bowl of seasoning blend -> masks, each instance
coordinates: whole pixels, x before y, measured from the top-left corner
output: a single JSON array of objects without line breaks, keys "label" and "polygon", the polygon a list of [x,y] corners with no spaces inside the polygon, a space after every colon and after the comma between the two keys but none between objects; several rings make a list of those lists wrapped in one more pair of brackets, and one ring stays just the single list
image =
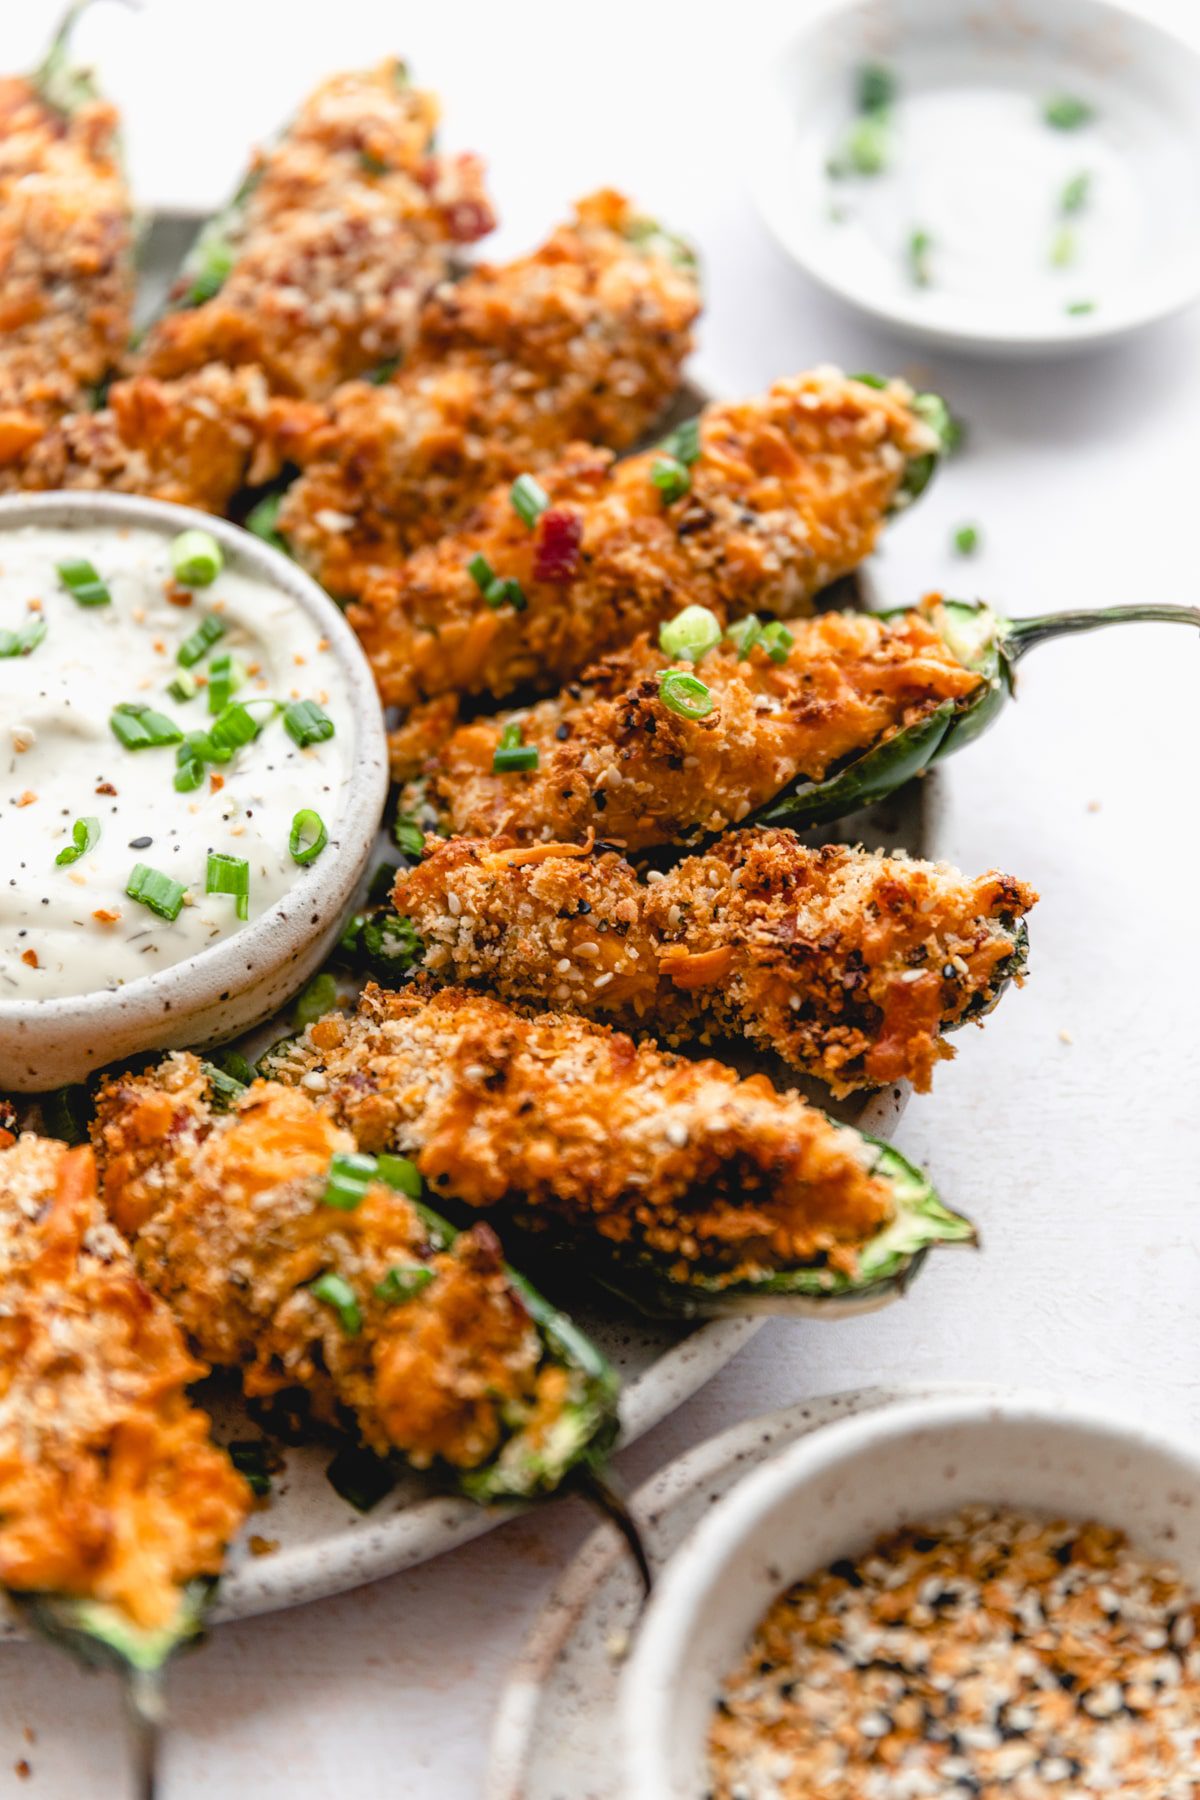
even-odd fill
[{"label": "bowl of seasoning blend", "polygon": [[821,1430],[758,1470],[711,1511],[669,1566],[652,1598],[621,1688],[622,1750],[628,1800],[805,1800],[817,1793],[839,1800],[927,1796],[1089,1794],[1187,1800],[1200,1774],[1200,1448],[1063,1398],[983,1392],[902,1404]]},{"label": "bowl of seasoning blend", "polygon": [[270,1016],[324,960],[363,879],[387,793],[386,741],[373,679],[356,639],[329,598],[286,557],[238,527],[180,507],[130,497],[70,493],[5,499],[0,505],[0,1087],[28,1093],[80,1080],[97,1067],[139,1051],[220,1042]]}]

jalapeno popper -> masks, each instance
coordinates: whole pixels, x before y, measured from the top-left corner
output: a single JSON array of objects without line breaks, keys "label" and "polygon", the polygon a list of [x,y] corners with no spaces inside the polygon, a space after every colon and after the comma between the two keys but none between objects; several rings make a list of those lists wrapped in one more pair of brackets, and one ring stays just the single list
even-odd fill
[{"label": "jalapeno popper", "polygon": [[100,97],[87,73],[72,65],[68,37],[79,8],[72,8],[41,67],[32,76],[0,78],[0,466],[23,455],[52,419],[87,406],[92,390],[121,359],[129,335],[133,301],[132,208],[119,158],[117,112]]},{"label": "jalapeno popper", "polygon": [[682,618],[674,622],[689,640],[685,654],[669,654],[645,636],[594,665],[581,682],[526,710],[481,719],[447,734],[436,704],[392,737],[393,768],[399,779],[422,770],[405,795],[404,811],[464,836],[508,835],[522,842],[580,840],[588,830],[627,850],[694,841],[747,820],[802,828],[842,817],[879,800],[930,764],[970,742],[991,723],[1012,688],[1014,662],[1030,648],[1052,637],[1121,622],[1164,620],[1200,626],[1200,609],[1148,605],[1007,621],[983,607],[933,596],[914,609],[879,615],[830,613],[788,625],[750,615],[728,627]]},{"label": "jalapeno popper", "polygon": [[189,1354],[170,1310],[139,1279],[127,1246],[106,1218],[98,1200],[92,1151],[26,1135],[0,1153],[0,1390],[0,1584],[19,1600],[35,1624],[92,1659],[116,1661],[128,1671],[152,1673],[176,1644],[199,1630],[202,1599],[251,1504],[251,1492],[223,1453],[210,1442],[208,1420],[187,1398],[186,1388],[208,1371]]},{"label": "jalapeno popper", "polygon": [[694,261],[685,247],[639,215],[625,198],[604,190],[579,202],[573,218],[534,253],[504,266],[479,265],[456,284],[441,287],[425,306],[415,346],[392,380],[377,386],[350,382],[333,397],[331,429],[305,449],[306,472],[289,490],[278,523],[298,557],[338,596],[359,594],[372,574],[448,530],[494,485],[543,468],[576,438],[618,449],[633,445],[655,421],[676,391],[699,301]]},{"label": "jalapeno popper", "polygon": [[495,1234],[485,1221],[459,1234],[421,1203],[418,1171],[402,1158],[361,1156],[352,1137],[305,1092],[266,1082],[249,1087],[224,1114],[215,1109],[209,1071],[193,1055],[176,1054],[147,1076],[114,1079],[99,1097],[96,1131],[106,1205],[132,1242],[138,1270],[213,1364],[238,1369],[249,1396],[303,1388],[318,1419],[348,1424],[380,1455],[400,1454],[418,1468],[440,1467],[472,1498],[489,1501],[551,1491],[578,1465],[599,1458],[615,1434],[616,1377],[588,1341],[504,1264]]},{"label": "jalapeno popper", "polygon": [[490,231],[493,219],[477,157],[433,154],[437,100],[410,85],[403,63],[391,58],[372,69],[336,75],[316,88],[276,143],[260,155],[232,202],[202,233],[173,292],[171,308],[150,330],[138,360],[141,373],[174,377],[212,362],[259,365],[275,391],[315,400],[327,396],[338,383],[402,356],[411,348],[423,299],[448,272],[451,250]]},{"label": "jalapeno popper", "polygon": [[492,997],[453,988],[386,992],[369,984],[353,1018],[331,1013],[267,1059],[271,1074],[316,1094],[366,1152],[397,1151],[412,1157],[433,1191],[474,1207],[503,1208],[523,1223],[568,1237],[584,1272],[602,1277],[650,1308],[688,1314],[753,1308],[834,1311],[877,1302],[901,1290],[928,1246],[972,1237],[971,1226],[942,1206],[926,1179],[892,1149],[832,1121],[792,1093],[777,1093],[762,1075],[745,1080],[716,1060],[694,1062],[580,1017],[553,1012],[527,1017]]},{"label": "jalapeno popper", "polygon": [[538,1006],[548,1003],[635,1030],[650,1029],[670,1044],[737,1034],[829,1085],[836,1095],[904,1079],[925,1092],[937,1061],[953,1054],[942,1034],[990,1009],[1026,960],[1023,915],[1037,898],[1029,886],[996,871],[972,880],[949,866],[835,846],[808,849],[788,830],[749,830],[728,834],[712,848],[644,881],[617,852],[562,845],[514,847],[508,839],[431,841],[424,860],[398,876],[392,900],[422,941],[422,966],[443,981],[486,985],[507,1000]]},{"label": "jalapeno popper", "polygon": [[755,400],[712,405],[653,449],[614,465],[605,453],[577,446],[533,481],[495,490],[464,526],[373,583],[350,616],[370,655],[384,703],[403,705],[449,692],[503,696],[522,686],[547,691],[573,676],[598,656],[673,618],[686,603],[705,606],[722,624],[754,609],[783,618],[809,613],[816,593],[869,555],[886,515],[926,486],[941,448],[947,416],[943,402],[897,381],[880,388],[825,368],[780,381]]},{"label": "jalapeno popper", "polygon": [[71,414],[49,426],[23,455],[0,467],[0,492],[68,489],[133,493],[222,514],[240,488],[272,480],[290,459],[298,434],[320,422],[316,406],[274,398],[260,368],[212,365],[172,382],[141,376],[113,384],[105,408]]}]

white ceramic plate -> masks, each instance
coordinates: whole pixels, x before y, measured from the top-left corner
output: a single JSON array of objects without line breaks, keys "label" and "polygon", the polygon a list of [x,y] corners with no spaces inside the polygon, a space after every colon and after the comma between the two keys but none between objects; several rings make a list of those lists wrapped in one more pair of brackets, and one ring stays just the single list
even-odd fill
[{"label": "white ceramic plate", "polygon": [[[616,1704],[622,1667],[638,1623],[643,1597],[629,1558],[609,1529],[595,1531],[556,1585],[537,1618],[503,1692],[495,1718],[484,1800],[621,1800],[621,1778],[616,1749]],[[734,1426],[668,1465],[634,1494],[630,1506],[646,1531],[653,1565],[662,1567],[712,1507],[739,1481],[786,1446],[836,1420],[875,1410],[900,1400],[959,1394],[987,1394],[992,1390],[961,1384],[923,1388],[872,1388],[816,1398]]]},{"label": "white ceramic plate", "polygon": [[[746,122],[748,177],[763,217],[787,253],[826,289],[909,337],[992,355],[1040,355],[1105,342],[1172,313],[1200,294],[1200,57],[1159,28],[1104,0],[835,0],[777,50],[750,89],[754,106]],[[831,180],[826,165],[854,111],[856,71],[866,62],[885,65],[896,81],[887,167],[881,174]],[[1044,103],[1058,94],[1082,99],[1093,116],[1077,130],[1053,130],[1041,118]],[[930,234],[928,286],[912,280],[907,245],[917,229]],[[1075,215],[1061,213],[1062,190],[1080,173],[1089,177],[1086,203]],[[1065,229],[1067,258],[1055,264],[1056,239]]]}]

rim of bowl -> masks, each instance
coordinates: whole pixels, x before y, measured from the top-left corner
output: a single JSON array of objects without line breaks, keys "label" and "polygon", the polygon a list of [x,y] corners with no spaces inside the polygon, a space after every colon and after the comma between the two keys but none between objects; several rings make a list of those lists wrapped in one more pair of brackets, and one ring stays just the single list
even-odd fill
[{"label": "rim of bowl", "polygon": [[[771,122],[772,108],[763,108],[752,141],[755,154],[743,164],[757,213],[782,251],[827,294],[851,306],[876,323],[896,331],[909,340],[954,351],[1037,356],[1103,346],[1130,333],[1173,317],[1200,299],[1200,257],[1193,256],[1171,280],[1164,276],[1139,305],[1132,301],[1058,327],[997,330],[968,322],[928,321],[909,306],[879,302],[869,292],[842,278],[813,253],[802,228],[786,224],[755,174],[759,155],[778,139]],[[759,57],[754,71],[762,84],[774,84],[782,61],[815,35],[839,19],[860,13],[868,22],[876,18],[878,0],[822,0],[799,28],[777,32],[765,56]],[[1156,57],[1186,61],[1200,88],[1200,52],[1164,25],[1115,0],[1075,0],[1101,23],[1124,26],[1140,35]]]},{"label": "rim of bowl", "polygon": [[335,823],[341,839],[335,856],[323,866],[321,859],[300,872],[300,880],[277,902],[238,931],[186,959],[117,987],[42,999],[0,999],[0,1025],[13,1026],[97,1014],[117,1005],[126,1015],[152,1003],[157,1018],[164,999],[192,999],[196,982],[213,991],[245,988],[247,953],[277,940],[266,961],[273,967],[278,961],[280,943],[292,944],[299,928],[295,903],[299,892],[325,900],[345,886],[347,900],[355,884],[362,853],[379,828],[388,787],[386,735],[374,678],[358,640],[333,600],[297,564],[240,526],[193,508],[138,496],[60,490],[0,498],[0,543],[6,531],[33,524],[141,526],[172,537],[191,527],[211,532],[226,552],[254,577],[284,592],[327,635],[351,700],[354,730],[346,796]]},{"label": "rim of bowl", "polygon": [[[1158,1423],[1147,1424],[1120,1404],[1095,1403],[1041,1390],[1014,1389],[908,1400],[826,1425],[755,1469],[705,1516],[674,1555],[650,1600],[622,1678],[618,1712],[620,1755],[629,1800],[662,1800],[670,1707],[663,1702],[686,1676],[686,1651],[698,1619],[731,1560],[743,1549],[782,1499],[807,1489],[865,1450],[877,1449],[924,1431],[967,1425],[1048,1424],[1094,1439],[1102,1438],[1132,1454],[1158,1453],[1189,1463],[1200,1481],[1200,1441],[1184,1430],[1175,1435]],[[784,1571],[781,1589],[797,1576]]]}]

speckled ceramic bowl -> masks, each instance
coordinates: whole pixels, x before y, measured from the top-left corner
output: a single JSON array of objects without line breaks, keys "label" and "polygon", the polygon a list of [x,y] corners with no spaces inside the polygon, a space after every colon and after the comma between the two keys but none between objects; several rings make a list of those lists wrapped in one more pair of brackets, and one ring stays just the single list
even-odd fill
[{"label": "speckled ceramic bowl", "polygon": [[127,496],[62,493],[0,500],[0,549],[5,532],[27,524],[122,525],[154,530],[171,539],[187,527],[201,527],[219,538],[228,563],[284,592],[327,635],[351,700],[354,734],[346,804],[330,828],[335,843],[299,876],[287,896],[240,931],[187,960],[111,991],[39,1001],[0,1001],[0,1091],[35,1092],[82,1080],[97,1067],[147,1050],[217,1044],[253,1027],[281,1006],[323,962],[367,872],[387,790],[387,755],[382,716],[371,672],[357,640],[333,602],[295,564],[237,526],[185,508]]},{"label": "speckled ceramic bowl", "polygon": [[1200,1582],[1200,1447],[1064,1397],[986,1393],[912,1401],[828,1426],[762,1466],[710,1512],[672,1560],[650,1603],[621,1685],[620,1720],[626,1800],[699,1800],[712,1786],[706,1775],[706,1736],[719,1686],[770,1603],[789,1584],[840,1556],[863,1552],[878,1535],[919,1519],[936,1519],[972,1502],[1003,1504],[1066,1517],[1096,1518],[1126,1531],[1137,1548],[1175,1563],[1193,1586]]}]

